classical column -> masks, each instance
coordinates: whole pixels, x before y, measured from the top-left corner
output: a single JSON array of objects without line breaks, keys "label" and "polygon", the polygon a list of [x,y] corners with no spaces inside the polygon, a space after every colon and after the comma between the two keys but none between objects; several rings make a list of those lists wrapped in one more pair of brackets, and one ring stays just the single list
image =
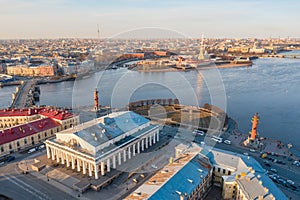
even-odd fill
[{"label": "classical column", "polygon": [[136,144],[133,144],[133,151],[132,149],[133,153],[133,156],[135,156],[136,148]]},{"label": "classical column", "polygon": [[116,155],[113,155],[113,161],[112,159],[113,164],[113,168],[116,169]]},{"label": "classical column", "polygon": [[74,156],[71,155],[72,169],[75,169],[75,161]]},{"label": "classical column", "polygon": [[138,141],[137,144],[137,154],[141,153],[140,152],[140,141]]},{"label": "classical column", "polygon": [[64,159],[64,154],[62,150],[61,153],[61,163],[64,164],[65,164]]},{"label": "classical column", "polygon": [[121,165],[121,152],[119,152],[118,155],[118,164]]},{"label": "classical column", "polygon": [[58,164],[60,160],[59,159],[59,152],[60,151],[56,150],[56,156],[57,162]]},{"label": "classical column", "polygon": [[68,154],[65,154],[66,158],[66,163],[68,168],[70,165],[69,158]]},{"label": "classical column", "polygon": [[153,139],[153,144],[157,143],[156,142],[156,134],[154,132]]},{"label": "classical column", "polygon": [[125,163],[126,161],[126,150],[124,148],[123,153],[123,159]]},{"label": "classical column", "polygon": [[82,160],[83,174],[86,174],[86,164],[84,160]]},{"label": "classical column", "polygon": [[141,145],[142,149],[140,150],[144,151],[144,139],[142,139],[142,144]]},{"label": "classical column", "polygon": [[146,137],[146,150],[148,147],[148,137]]},{"label": "classical column", "polygon": [[157,142],[159,142],[159,130],[157,133]]},{"label": "classical column", "polygon": [[98,179],[98,165],[96,164],[94,165],[95,171],[95,179]]},{"label": "classical column", "polygon": [[89,171],[89,176],[92,176],[92,164],[90,163],[88,163]]},{"label": "classical column", "polygon": [[152,135],[150,135],[149,138],[149,144],[150,142],[149,146],[152,146]]},{"label": "classical column", "polygon": [[51,150],[51,154],[53,162],[55,160],[55,156],[54,151],[56,151],[52,148],[50,148]]},{"label": "classical column", "polygon": [[129,146],[128,149],[128,159],[131,159],[131,146]]},{"label": "classical column", "polygon": [[77,158],[77,171],[80,172],[80,160],[81,159]]},{"label": "classical column", "polygon": [[103,177],[105,173],[104,172],[104,162],[101,162],[101,174]]},{"label": "classical column", "polygon": [[107,161],[107,172],[110,172],[110,158],[108,158]]},{"label": "classical column", "polygon": [[47,156],[48,159],[52,158],[51,157],[50,150],[49,146],[46,146]]}]

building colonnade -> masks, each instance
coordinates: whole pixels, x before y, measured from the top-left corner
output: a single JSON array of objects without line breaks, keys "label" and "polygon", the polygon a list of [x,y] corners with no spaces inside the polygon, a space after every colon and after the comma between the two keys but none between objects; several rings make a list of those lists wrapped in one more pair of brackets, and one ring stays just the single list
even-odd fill
[{"label": "building colonnade", "polygon": [[84,156],[81,152],[80,154],[73,151],[66,150],[60,147],[49,142],[46,142],[47,158],[67,166],[74,170],[76,169],[79,173],[81,170],[84,175],[88,173],[89,177],[94,175],[95,179],[99,179],[99,172],[102,176],[111,171],[111,169],[115,169],[123,163],[140,153],[154,144],[159,141],[159,131],[157,130],[154,132],[152,132],[146,136],[138,139],[123,147],[117,149],[113,152],[96,162],[94,157],[88,156]]}]

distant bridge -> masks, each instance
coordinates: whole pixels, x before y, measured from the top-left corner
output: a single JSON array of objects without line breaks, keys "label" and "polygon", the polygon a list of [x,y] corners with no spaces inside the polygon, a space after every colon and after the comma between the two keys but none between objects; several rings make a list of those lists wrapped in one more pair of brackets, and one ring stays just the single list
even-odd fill
[{"label": "distant bridge", "polygon": [[16,88],[16,92],[12,94],[12,101],[11,108],[22,108],[29,107],[35,104],[35,98],[37,98],[38,97],[34,95],[38,95],[39,98],[39,88],[36,87],[37,83],[37,80],[33,79],[29,80],[23,81],[22,80],[21,85]]}]

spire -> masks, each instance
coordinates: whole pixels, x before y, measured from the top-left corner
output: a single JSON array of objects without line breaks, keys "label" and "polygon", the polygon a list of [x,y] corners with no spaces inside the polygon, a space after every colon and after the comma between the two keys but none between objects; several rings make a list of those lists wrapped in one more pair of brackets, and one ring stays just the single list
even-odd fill
[{"label": "spire", "polygon": [[204,47],[203,49],[204,43],[204,34],[202,34],[202,38],[200,47],[200,51],[198,56],[198,60],[204,60]]}]

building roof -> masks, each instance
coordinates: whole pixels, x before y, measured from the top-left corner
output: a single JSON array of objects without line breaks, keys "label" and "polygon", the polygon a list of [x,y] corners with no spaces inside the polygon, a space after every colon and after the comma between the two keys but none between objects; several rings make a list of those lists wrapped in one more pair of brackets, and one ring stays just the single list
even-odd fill
[{"label": "building roof", "polygon": [[226,168],[233,169],[234,170],[231,176],[226,176],[225,179],[231,181],[232,181],[235,176],[241,173],[252,174],[256,176],[256,179],[262,182],[257,184],[256,183],[255,187],[259,187],[261,189],[252,190],[251,186],[245,187],[249,185],[243,182],[239,183],[244,185],[245,192],[249,192],[249,195],[253,196],[253,195],[257,197],[261,195],[260,191],[264,190],[264,187],[268,189],[268,195],[266,194],[263,199],[267,199],[271,198],[270,193],[277,199],[283,200],[288,198],[285,195],[275,184],[265,173],[265,171],[261,165],[251,156],[247,156],[232,152],[215,148],[214,147],[211,151],[207,151],[204,147],[201,151],[202,154],[207,156],[213,165],[222,166]]},{"label": "building roof", "polygon": [[40,115],[55,119],[59,120],[63,120],[68,119],[74,117],[74,114],[68,111],[69,110],[64,110],[49,108],[44,108],[39,111],[39,113]]},{"label": "building roof", "polygon": [[17,126],[12,127],[12,128],[1,131],[0,132],[0,145],[19,139],[25,137],[41,132],[48,130],[55,127],[59,127],[60,125],[59,123],[54,120],[50,118],[45,118],[41,119]]},{"label": "building roof", "polygon": [[200,150],[197,145],[186,147],[185,148],[187,151],[181,155],[173,162],[167,165],[148,180],[128,196],[124,199],[129,200],[154,199],[180,199],[180,194],[183,195],[187,194],[190,195],[195,189],[203,180],[208,174],[211,168],[211,166],[207,158],[203,157],[198,154]]},{"label": "building roof", "polygon": [[[164,199],[168,200],[171,199],[180,199],[180,194],[185,196],[185,195],[189,196],[208,174],[210,169],[210,166],[206,159],[197,155],[190,161],[184,166],[173,176],[156,192],[149,198],[149,200]],[[206,167],[209,166],[209,168]],[[206,161],[207,163],[204,162]]]},{"label": "building roof", "polygon": [[38,114],[46,117],[53,118],[59,120],[64,120],[70,118],[74,116],[75,115],[67,110],[63,110],[54,108],[43,107],[39,108],[37,107],[33,107],[35,108],[14,109],[16,108],[8,109],[1,109],[0,112],[0,117],[11,117],[26,116],[30,116]]},{"label": "building roof", "polygon": [[32,108],[20,109],[16,109],[12,108],[14,109],[1,109],[0,112],[0,117],[5,117],[22,116],[30,116],[38,114],[38,113],[40,109],[41,108]]},{"label": "building roof", "polygon": [[136,128],[144,124],[149,122],[149,120],[133,112],[129,111],[130,112],[120,112],[119,115],[109,115],[108,117],[104,117],[104,121],[97,124],[96,121],[94,124],[90,125],[79,131],[74,133],[76,135],[87,142],[95,147],[109,140],[119,136]]}]

